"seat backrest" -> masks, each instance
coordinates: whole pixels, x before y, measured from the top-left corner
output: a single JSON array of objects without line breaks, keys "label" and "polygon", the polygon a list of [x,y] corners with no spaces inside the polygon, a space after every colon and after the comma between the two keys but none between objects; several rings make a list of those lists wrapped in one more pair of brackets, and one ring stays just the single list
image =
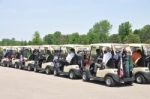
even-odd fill
[{"label": "seat backrest", "polygon": [[75,54],[73,58],[71,60],[70,65],[74,65],[78,64],[79,57]]}]

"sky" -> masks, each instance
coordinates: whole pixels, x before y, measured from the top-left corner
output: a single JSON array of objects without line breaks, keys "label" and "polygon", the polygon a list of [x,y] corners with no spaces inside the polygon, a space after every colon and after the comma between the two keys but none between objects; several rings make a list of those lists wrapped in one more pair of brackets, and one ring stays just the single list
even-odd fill
[{"label": "sky", "polygon": [[35,31],[39,31],[42,37],[47,34],[52,33],[56,31],[61,31],[63,35],[64,34],[70,34],[75,32],[79,32],[81,34],[86,34],[89,30],[96,22],[107,19],[112,25],[113,26],[111,30],[110,31],[111,35],[118,32],[118,26],[122,23],[128,21],[132,24],[132,30],[136,29],[141,28],[145,25],[150,23],[150,0],[0,0],[0,40],[3,38],[10,38],[14,37],[18,40],[31,40],[32,36]]}]

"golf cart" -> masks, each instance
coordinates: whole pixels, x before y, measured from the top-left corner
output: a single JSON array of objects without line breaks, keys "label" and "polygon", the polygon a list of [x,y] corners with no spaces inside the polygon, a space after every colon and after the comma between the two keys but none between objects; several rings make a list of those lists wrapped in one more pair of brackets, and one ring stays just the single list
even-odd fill
[{"label": "golf cart", "polygon": [[[83,72],[82,77],[83,81],[95,80],[98,81],[105,82],[106,85],[112,87],[118,84],[127,84],[131,85],[133,81],[133,79],[132,75],[128,77],[124,77],[122,67],[122,59],[121,57],[116,60],[115,58],[114,60],[114,56],[117,50],[118,49],[114,49],[113,45],[121,45],[119,44],[114,44],[104,43],[100,43],[98,44],[91,44],[91,52],[90,52],[88,65],[83,69]],[[112,55],[108,58],[110,58],[106,64],[103,63],[104,53],[106,53],[106,49],[109,54],[111,53]],[[96,54],[95,52],[97,51],[100,51],[101,54],[98,55],[98,57],[95,58]],[[103,55],[101,56],[99,57],[99,55]],[[117,54],[120,55],[120,53]],[[119,60],[119,62],[116,61]]]},{"label": "golf cart", "polygon": [[38,63],[37,61],[36,64],[34,68],[34,71],[37,72],[45,72],[47,74],[52,74],[53,73],[54,65],[53,60],[55,52],[56,54],[60,49],[61,48],[57,45],[46,45],[48,46],[45,45],[44,47],[44,45],[40,47],[40,50],[42,55],[43,56],[39,57]]},{"label": "golf cart", "polygon": [[[24,53],[28,54],[28,57],[23,57],[19,65],[19,69],[24,69],[30,71],[34,70],[35,64],[35,63],[38,59],[38,52],[39,46],[32,46],[28,49],[24,50]],[[25,56],[26,56],[26,55],[25,54]]]},{"label": "golf cart", "polygon": [[14,68],[18,68],[20,61],[20,52],[22,48],[23,47],[17,46],[13,46],[14,53],[13,53],[11,61],[11,65],[10,66]]},{"label": "golf cart", "polygon": [[[135,78],[135,82],[140,84],[149,83],[150,81],[150,71],[149,67],[150,61],[150,45],[146,44],[129,44],[130,47],[132,51],[132,56],[134,56],[134,54],[133,54],[135,50],[140,49],[141,51],[141,57],[136,59],[136,61],[134,63],[133,73]],[[139,65],[138,67],[137,62],[139,61],[141,61],[143,65]]]},{"label": "golf cart", "polygon": [[[82,74],[82,68],[81,70],[82,64],[82,58],[77,55],[75,50],[77,50],[75,49],[79,47],[81,48],[85,46],[81,45],[73,45],[70,44],[66,45],[62,45],[60,49],[63,50],[59,52],[61,53],[59,53],[57,58],[54,57],[54,74],[55,76],[64,75],[68,76],[70,79],[81,78]],[[73,51],[74,55],[70,61],[70,62],[65,61],[67,60],[67,53],[71,54],[72,52],[68,52],[72,50]]]},{"label": "golf cart", "polygon": [[1,65],[5,67],[10,67],[11,65],[12,56],[13,52],[12,47],[3,47],[4,54],[2,59],[1,60]]}]

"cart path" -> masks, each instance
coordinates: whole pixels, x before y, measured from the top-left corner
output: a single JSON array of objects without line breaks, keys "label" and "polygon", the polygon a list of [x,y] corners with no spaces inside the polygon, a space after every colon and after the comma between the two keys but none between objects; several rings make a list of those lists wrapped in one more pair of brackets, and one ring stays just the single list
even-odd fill
[{"label": "cart path", "polygon": [[54,77],[53,75],[49,75],[38,73],[31,72],[23,70],[21,70],[5,67],[0,67],[0,87],[1,91],[0,94],[0,99],[101,99],[149,99],[150,95],[150,84],[145,85],[133,84],[133,86],[129,86],[111,87],[107,87],[103,84],[101,83],[87,82],[83,82],[83,81],[79,79],[75,80],[71,80],[67,78],[61,77]]}]

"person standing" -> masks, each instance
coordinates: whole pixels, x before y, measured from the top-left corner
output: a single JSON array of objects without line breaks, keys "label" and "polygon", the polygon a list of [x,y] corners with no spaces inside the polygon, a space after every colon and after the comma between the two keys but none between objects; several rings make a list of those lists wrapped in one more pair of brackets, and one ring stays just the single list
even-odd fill
[{"label": "person standing", "polygon": [[133,67],[132,57],[131,56],[131,52],[129,48],[127,47],[123,49],[122,58],[123,62],[124,76],[126,77],[130,77]]},{"label": "person standing", "polygon": [[112,65],[112,56],[111,49],[109,47],[105,47],[107,48],[105,49],[102,62],[105,67],[111,67]]}]

